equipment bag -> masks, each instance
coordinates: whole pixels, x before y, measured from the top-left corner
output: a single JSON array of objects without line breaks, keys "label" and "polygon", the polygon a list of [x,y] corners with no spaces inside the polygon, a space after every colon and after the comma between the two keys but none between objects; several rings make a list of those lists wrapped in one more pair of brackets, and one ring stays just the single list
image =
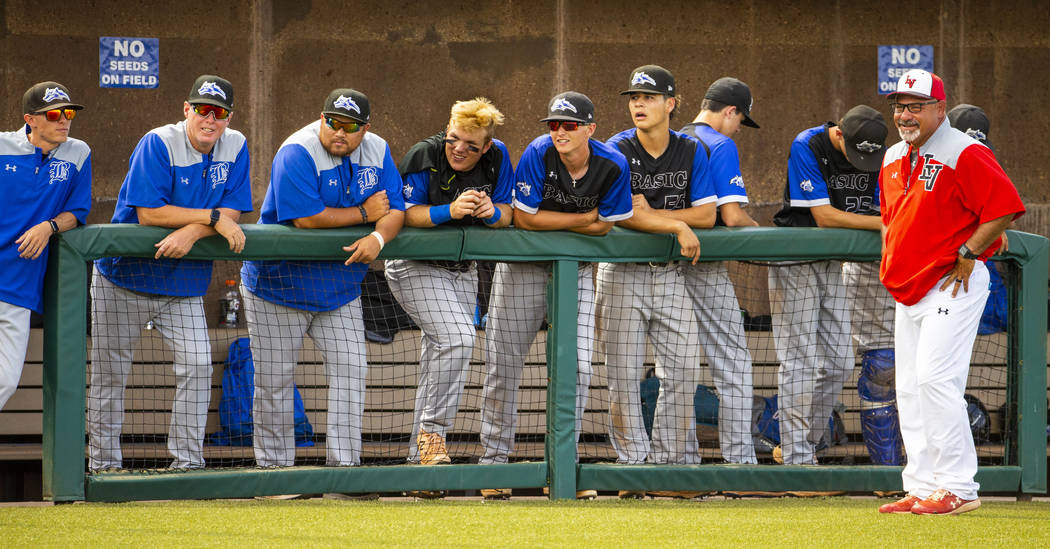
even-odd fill
[{"label": "equipment bag", "polygon": [[[231,343],[222,379],[222,395],[219,406],[220,430],[208,436],[208,440],[211,444],[223,446],[251,446],[253,429],[252,406],[254,394],[254,369],[248,337],[242,337]],[[294,404],[295,439],[297,447],[305,447],[314,446],[312,427],[306,415],[303,401],[297,388],[293,384]]]},{"label": "equipment bag", "polygon": [[1006,331],[1008,319],[1008,301],[1007,290],[995,264],[991,261],[986,261],[990,279],[990,293],[983,313],[979,323],[978,334],[985,335]]},{"label": "equipment bag", "polygon": [[[698,383],[694,399],[694,409],[696,424],[717,427],[719,402],[718,397],[713,388]],[[655,369],[650,369],[647,373],[645,378],[640,384],[640,394],[643,422],[647,433],[651,439],[654,414],[659,394],[659,380],[655,375]]]}]

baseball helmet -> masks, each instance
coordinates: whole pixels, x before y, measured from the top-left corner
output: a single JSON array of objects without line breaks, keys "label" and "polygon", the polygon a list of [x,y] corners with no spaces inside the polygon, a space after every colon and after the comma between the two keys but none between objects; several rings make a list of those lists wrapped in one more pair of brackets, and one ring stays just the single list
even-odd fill
[{"label": "baseball helmet", "polygon": [[[773,448],[781,444],[780,435],[778,404],[778,394],[767,398],[755,394],[753,404],[752,438],[757,453],[770,453]],[[836,403],[829,418],[828,425],[829,440],[824,436],[816,448],[818,452],[830,446],[836,446],[845,443],[847,437],[845,425],[842,417],[845,407],[840,403]]]},{"label": "baseball helmet", "polygon": [[965,394],[964,399],[966,402],[967,413],[971,431],[975,445],[979,445],[989,442],[990,436],[991,419],[986,408],[978,398],[970,394]]}]

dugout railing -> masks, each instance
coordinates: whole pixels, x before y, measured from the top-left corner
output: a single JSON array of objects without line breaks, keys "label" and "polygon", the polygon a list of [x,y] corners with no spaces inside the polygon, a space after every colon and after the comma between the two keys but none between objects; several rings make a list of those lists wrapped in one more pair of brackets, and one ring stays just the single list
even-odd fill
[{"label": "dugout railing", "polygon": [[[457,260],[553,261],[547,344],[548,386],[544,461],[490,465],[458,464],[439,466],[393,465],[341,468],[304,466],[279,469],[235,469],[138,475],[85,473],[85,416],[88,284],[85,262],[105,256],[151,256],[167,229],[129,225],[92,225],[64,233],[53,239],[46,281],[43,398],[43,489],[45,498],[57,502],[227,498],[290,493],[344,492],[348,493],[550,487],[551,499],[571,499],[577,489],[618,490],[836,490],[859,491],[900,489],[900,467],[859,465],[789,466],[708,464],[681,466],[577,463],[574,435],[576,360],[576,277],[578,261],[659,262],[677,259],[677,243],[672,236],[646,234],[617,229],[605,237],[470,228],[406,229],[384,249],[381,258]],[[1001,258],[1015,267],[1009,286],[1011,314],[1007,356],[1008,379],[1007,394],[1016,428],[1005,446],[1004,464],[980,467],[977,478],[986,492],[1041,493],[1046,491],[1046,287],[1050,245],[1045,237],[1011,231],[1009,252]],[[703,260],[755,260],[766,261],[828,259],[873,260],[879,257],[877,233],[839,229],[746,228],[699,231]],[[219,236],[198,241],[188,259],[344,259],[342,247],[369,232],[364,228],[309,231],[280,226],[243,225],[248,242],[243,253],[234,255]]]}]

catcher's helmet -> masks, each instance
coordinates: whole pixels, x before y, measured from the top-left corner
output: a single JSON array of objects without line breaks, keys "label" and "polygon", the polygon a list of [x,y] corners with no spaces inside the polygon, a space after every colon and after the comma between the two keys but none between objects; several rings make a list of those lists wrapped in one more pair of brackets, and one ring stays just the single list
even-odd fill
[{"label": "catcher's helmet", "polygon": [[964,398],[967,404],[967,412],[971,431],[975,445],[979,445],[989,442],[990,438],[990,433],[991,421],[987,410],[981,401],[976,397],[970,394],[965,394]]}]

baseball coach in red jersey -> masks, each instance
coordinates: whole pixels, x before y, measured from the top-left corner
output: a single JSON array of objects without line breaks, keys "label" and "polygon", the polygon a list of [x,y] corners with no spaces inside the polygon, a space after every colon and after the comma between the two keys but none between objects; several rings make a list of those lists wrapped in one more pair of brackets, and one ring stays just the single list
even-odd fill
[{"label": "baseball coach in red jersey", "polygon": [[1025,211],[1017,191],[987,146],[951,127],[946,117],[946,98],[942,79],[924,70],[910,70],[901,77],[895,92],[889,95],[895,124],[903,140],[886,151],[879,179],[884,242],[880,278],[897,302],[895,319],[896,387],[901,429],[908,462],[902,473],[905,498],[879,507],[882,513],[959,514],[979,508],[976,452],[969,427],[964,394],[971,354],[979,321],[989,293],[989,276],[984,261],[999,248],[1004,229]]}]

